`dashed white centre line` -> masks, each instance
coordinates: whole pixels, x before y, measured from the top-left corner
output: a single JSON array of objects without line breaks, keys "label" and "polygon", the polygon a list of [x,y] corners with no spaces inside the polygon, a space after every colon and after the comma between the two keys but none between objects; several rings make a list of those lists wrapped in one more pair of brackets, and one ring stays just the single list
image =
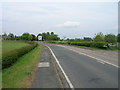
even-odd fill
[{"label": "dashed white centre line", "polygon": [[[116,67],[119,68],[119,66],[103,60],[92,56],[85,53],[82,53],[82,52],[78,52],[79,51],[73,50],[73,49],[69,49],[69,50],[73,51],[79,54],[81,54],[97,60],[97,62],[100,62],[100,63],[105,64],[106,62],[108,64]],[[66,48],[66,47],[65,47]],[[68,48],[67,49],[68,49]]]},{"label": "dashed white centre line", "polygon": [[69,48],[69,49],[65,47],[67,46],[62,46],[61,44],[61,47],[63,47],[69,50],[76,52],[76,53],[84,55],[97,60],[97,62],[104,64],[105,64],[105,63],[116,67],[119,68],[119,66],[106,61],[92,56],[85,53],[80,52]]}]

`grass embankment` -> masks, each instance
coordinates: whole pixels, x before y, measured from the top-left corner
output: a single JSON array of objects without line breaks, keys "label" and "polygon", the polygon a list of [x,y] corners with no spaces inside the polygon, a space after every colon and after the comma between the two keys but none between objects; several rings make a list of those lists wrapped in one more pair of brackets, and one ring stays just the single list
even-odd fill
[{"label": "grass embankment", "polygon": [[3,88],[26,88],[30,87],[32,79],[33,79],[34,73],[36,69],[36,65],[39,60],[41,51],[42,50],[42,46],[39,45],[39,46],[34,49],[20,58],[19,59],[14,65],[8,68],[3,70],[2,76],[3,82],[2,80]]},{"label": "grass embankment", "polygon": [[2,41],[2,53],[3,53],[16,49],[26,46],[30,45],[29,44],[21,41]]},{"label": "grass embankment", "polygon": [[[31,42],[33,41],[29,42],[25,42],[30,44],[27,46],[22,47],[17,49],[12,50],[8,52],[2,53],[2,69],[7,68],[13,65],[20,57],[29,52],[33,49],[38,46],[38,43],[36,42]],[[13,44],[14,46],[14,43]]]}]

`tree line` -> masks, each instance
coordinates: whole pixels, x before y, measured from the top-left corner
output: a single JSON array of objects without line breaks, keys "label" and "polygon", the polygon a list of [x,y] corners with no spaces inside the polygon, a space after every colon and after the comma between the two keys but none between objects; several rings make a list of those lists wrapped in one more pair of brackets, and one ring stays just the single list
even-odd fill
[{"label": "tree line", "polygon": [[60,39],[57,34],[56,34],[53,32],[48,32],[46,33],[41,33],[37,35],[26,33],[24,33],[20,36],[14,35],[13,33],[9,33],[8,36],[5,32],[2,36],[3,40],[19,40],[32,41],[37,41],[38,40],[38,36],[42,36],[42,40],[44,41],[49,40],[60,40]]},{"label": "tree line", "polygon": [[[58,41],[62,41],[65,39],[60,39],[60,37],[58,37],[58,35],[53,32],[45,32],[47,33],[43,32],[45,33],[41,33],[37,35],[27,33],[23,33],[21,36],[17,36],[12,33],[9,33],[8,36],[5,32],[2,36],[4,39],[5,40],[20,40],[33,41],[37,41],[38,40],[38,36],[42,36],[42,40],[45,41],[51,41],[49,40]],[[120,34],[116,35],[112,34],[107,34],[105,35],[101,32],[97,33],[94,37],[95,38],[85,37],[82,39],[78,38],[72,39],[67,38],[66,41],[89,41],[102,42],[106,42],[114,44],[114,43],[119,42],[120,42]]]},{"label": "tree line", "polygon": [[105,35],[101,32],[97,33],[94,37],[95,38],[85,37],[82,39],[78,38],[72,39],[67,38],[66,41],[88,41],[101,42],[105,42],[114,44],[118,42],[120,42],[120,34],[116,35],[112,34],[107,34]]}]

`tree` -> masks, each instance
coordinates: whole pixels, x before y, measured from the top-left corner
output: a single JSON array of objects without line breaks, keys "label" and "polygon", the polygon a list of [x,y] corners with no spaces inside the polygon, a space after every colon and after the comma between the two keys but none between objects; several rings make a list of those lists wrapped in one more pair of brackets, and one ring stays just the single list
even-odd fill
[{"label": "tree", "polygon": [[48,37],[50,34],[48,31],[47,33]]},{"label": "tree", "polygon": [[92,41],[92,38],[88,37],[84,37],[84,41]]},{"label": "tree", "polygon": [[22,40],[31,40],[32,38],[32,36],[28,33],[23,33],[21,37],[22,37]]},{"label": "tree", "polygon": [[96,42],[100,42],[105,41],[104,38],[104,36],[102,32],[99,33],[95,36],[93,40]]},{"label": "tree", "polygon": [[47,36],[48,37],[46,33],[43,33],[41,34],[44,40],[47,40]]},{"label": "tree", "polygon": [[36,36],[33,34],[31,34],[31,40],[34,41],[36,40]]},{"label": "tree", "polygon": [[60,40],[60,38],[56,35],[50,35],[48,40]]},{"label": "tree", "polygon": [[12,41],[14,38],[14,34],[10,33],[8,35]]},{"label": "tree", "polygon": [[59,35],[54,34],[54,32],[49,33],[51,32],[44,33],[46,32],[39,34],[38,33],[37,37],[40,36],[42,36],[43,40],[59,40],[61,39],[57,36]]},{"label": "tree", "polygon": [[51,35],[54,35],[54,32],[51,32]]},{"label": "tree", "polygon": [[81,39],[79,38],[75,38],[74,41],[81,41]]},{"label": "tree", "polygon": [[69,41],[71,39],[67,38],[66,40]]},{"label": "tree", "polygon": [[116,36],[113,34],[108,34],[106,35],[105,36],[105,41],[109,43],[116,43]]},{"label": "tree", "polygon": [[120,32],[117,36],[117,42],[120,42]]},{"label": "tree", "polygon": [[1,36],[7,36],[7,34],[5,33]]},{"label": "tree", "polygon": [[22,39],[21,36],[15,36],[15,40],[21,40]]}]

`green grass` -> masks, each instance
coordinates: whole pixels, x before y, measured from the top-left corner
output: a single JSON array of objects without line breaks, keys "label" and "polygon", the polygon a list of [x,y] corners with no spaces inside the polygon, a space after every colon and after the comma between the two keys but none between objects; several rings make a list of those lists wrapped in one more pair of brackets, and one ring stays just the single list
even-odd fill
[{"label": "green grass", "polygon": [[21,41],[2,41],[2,53],[3,53],[16,49],[29,45],[29,44],[26,43]]},{"label": "green grass", "polygon": [[34,73],[36,69],[36,65],[38,62],[40,57],[41,49],[42,51],[42,46],[39,45],[39,46],[34,49],[20,58],[14,65],[9,68],[8,68],[4,70],[3,69],[2,78],[3,79],[2,82],[3,88],[26,88],[30,87],[32,79],[33,79]]}]

